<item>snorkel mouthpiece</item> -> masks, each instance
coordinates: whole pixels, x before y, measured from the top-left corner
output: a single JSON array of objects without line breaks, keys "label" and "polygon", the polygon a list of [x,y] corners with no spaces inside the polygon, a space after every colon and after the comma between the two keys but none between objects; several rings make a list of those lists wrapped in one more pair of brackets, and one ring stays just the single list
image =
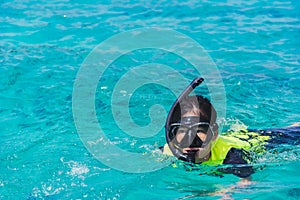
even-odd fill
[{"label": "snorkel mouthpiece", "polygon": [[186,156],[186,160],[184,161],[191,162],[195,163],[195,158],[197,151],[198,150],[191,150],[186,153],[183,154]]}]

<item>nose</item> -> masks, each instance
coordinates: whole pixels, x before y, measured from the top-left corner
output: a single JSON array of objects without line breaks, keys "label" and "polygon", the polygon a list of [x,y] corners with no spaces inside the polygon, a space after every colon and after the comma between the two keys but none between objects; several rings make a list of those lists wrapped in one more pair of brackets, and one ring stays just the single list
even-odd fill
[{"label": "nose", "polygon": [[190,141],[190,147],[194,148],[198,148],[202,147],[203,141],[205,141],[201,139],[198,135],[199,134],[190,134],[193,135],[193,138],[190,138],[191,143]]}]

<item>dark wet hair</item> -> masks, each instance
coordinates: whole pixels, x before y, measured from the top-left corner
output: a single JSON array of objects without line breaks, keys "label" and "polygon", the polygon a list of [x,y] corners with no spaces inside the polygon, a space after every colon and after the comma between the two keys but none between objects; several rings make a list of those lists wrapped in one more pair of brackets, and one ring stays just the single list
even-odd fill
[{"label": "dark wet hair", "polygon": [[200,95],[195,95],[197,96],[187,96],[181,101],[179,103],[175,108],[173,113],[171,117],[171,123],[176,123],[180,121],[181,120],[181,116],[184,115],[189,112],[193,112],[199,116],[200,116],[200,121],[204,122],[208,122],[211,124],[215,124],[216,122],[217,114],[215,109],[211,103],[208,99]]}]

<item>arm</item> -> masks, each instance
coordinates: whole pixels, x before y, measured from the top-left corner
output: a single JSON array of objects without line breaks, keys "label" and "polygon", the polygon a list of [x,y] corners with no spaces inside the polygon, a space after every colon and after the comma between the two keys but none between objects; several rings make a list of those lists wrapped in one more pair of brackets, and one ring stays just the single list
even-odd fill
[{"label": "arm", "polygon": [[295,122],[297,123],[294,123],[288,127],[300,126],[300,122]]},{"label": "arm", "polygon": [[223,197],[220,199],[233,199],[230,195],[236,191],[249,187],[255,184],[255,182],[251,181],[251,177],[247,177],[249,178],[243,178],[238,182],[236,184],[232,184],[232,185],[228,187],[222,188],[221,189],[216,191],[209,194],[209,196],[219,196]]}]

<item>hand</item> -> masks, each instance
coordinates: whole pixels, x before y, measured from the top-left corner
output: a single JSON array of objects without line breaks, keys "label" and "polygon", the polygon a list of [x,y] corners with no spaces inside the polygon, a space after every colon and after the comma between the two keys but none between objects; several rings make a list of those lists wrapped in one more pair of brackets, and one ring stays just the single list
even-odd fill
[{"label": "hand", "polygon": [[294,123],[289,127],[300,126],[300,122],[295,122],[297,123]]}]

